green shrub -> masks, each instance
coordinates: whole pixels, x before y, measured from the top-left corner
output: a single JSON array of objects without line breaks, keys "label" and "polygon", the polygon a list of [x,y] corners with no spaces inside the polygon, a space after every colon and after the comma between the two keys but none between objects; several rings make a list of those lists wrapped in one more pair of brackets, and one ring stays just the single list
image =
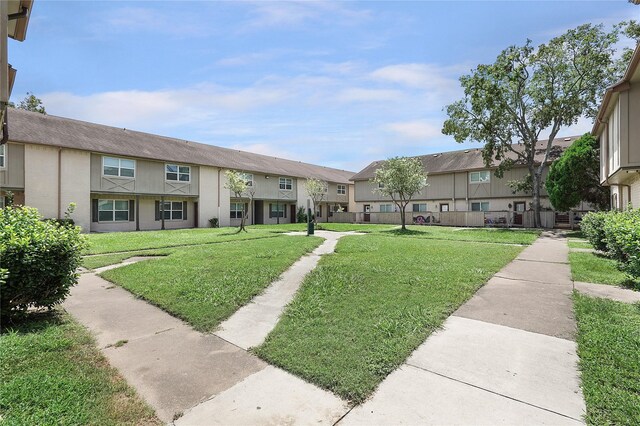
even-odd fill
[{"label": "green shrub", "polygon": [[612,212],[601,211],[599,212],[590,212],[583,217],[580,224],[581,230],[586,237],[596,250],[607,251],[607,245],[604,227],[605,220]]},{"label": "green shrub", "polygon": [[608,252],[611,257],[619,262],[620,269],[635,278],[640,278],[640,210],[635,210],[631,209],[623,212],[611,212],[605,217],[603,228]]},{"label": "green shrub", "polygon": [[17,318],[24,314],[28,308],[52,307],[65,299],[71,286],[77,283],[76,269],[81,265],[81,253],[85,246],[85,238],[80,233],[80,228],[66,224],[43,220],[36,209],[28,207],[8,207],[0,210],[0,264],[6,271],[6,277],[0,280],[0,317],[3,322]]},{"label": "green shrub", "polygon": [[219,228],[219,219],[214,217],[214,218],[209,219],[209,221],[211,228]]},{"label": "green shrub", "polygon": [[299,207],[297,211],[296,219],[297,223],[307,223],[307,215],[304,207]]}]

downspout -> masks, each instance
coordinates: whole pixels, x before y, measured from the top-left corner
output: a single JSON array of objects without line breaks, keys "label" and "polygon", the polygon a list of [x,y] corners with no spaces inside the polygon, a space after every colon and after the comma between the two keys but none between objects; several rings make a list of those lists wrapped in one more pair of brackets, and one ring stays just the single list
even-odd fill
[{"label": "downspout", "polygon": [[164,213],[165,209],[164,196],[161,196],[161,230],[165,230],[165,217]]},{"label": "downspout", "polygon": [[61,208],[61,186],[62,184],[61,179],[62,173],[61,168],[61,164],[62,148],[58,148],[58,174],[57,203],[58,219],[62,219]]},{"label": "downspout", "polygon": [[218,222],[220,225],[221,221],[221,174],[221,170],[219,167],[218,172],[218,181],[217,202],[217,212]]}]

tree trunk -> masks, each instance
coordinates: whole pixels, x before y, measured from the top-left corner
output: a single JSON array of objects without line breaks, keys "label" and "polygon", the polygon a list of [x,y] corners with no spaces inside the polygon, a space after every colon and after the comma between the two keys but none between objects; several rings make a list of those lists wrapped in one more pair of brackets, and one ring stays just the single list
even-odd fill
[{"label": "tree trunk", "polygon": [[532,183],[533,201],[532,201],[534,212],[534,228],[542,228],[541,217],[540,192],[541,182],[541,177],[536,171],[532,175]]},{"label": "tree trunk", "polygon": [[405,221],[406,223],[405,213],[406,205],[402,205],[401,207],[400,205],[401,223],[401,228],[402,230],[406,230],[406,226]]}]

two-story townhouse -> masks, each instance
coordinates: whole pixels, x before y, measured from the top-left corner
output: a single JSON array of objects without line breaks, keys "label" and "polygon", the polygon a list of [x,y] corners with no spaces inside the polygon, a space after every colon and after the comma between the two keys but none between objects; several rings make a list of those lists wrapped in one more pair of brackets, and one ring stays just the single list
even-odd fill
[{"label": "two-story townhouse", "polygon": [[611,209],[623,210],[631,207],[640,208],[640,43],[634,51],[631,61],[621,81],[608,88],[603,98],[592,133],[600,142],[600,179],[602,185],[611,186]]},{"label": "two-story townhouse", "polygon": [[[494,168],[487,168],[484,163],[480,149],[466,149],[418,156],[427,175],[427,185],[419,194],[414,197],[407,210],[415,215],[430,212],[474,211],[493,212],[504,212],[514,225],[522,225],[522,212],[531,208],[532,195],[524,191],[514,192],[507,182],[523,179],[529,171],[523,166],[516,166],[505,172],[502,178],[495,177]],[[371,213],[391,213],[397,210],[390,197],[381,196],[374,185],[370,181],[384,161],[375,161],[353,176],[356,207],[357,211],[363,213],[363,221],[371,220]],[[579,137],[558,138],[553,143],[555,153],[559,153]],[[542,208],[551,208],[546,192],[543,187],[541,195]],[[542,158],[542,148],[546,146],[546,141],[539,141],[541,152],[537,155]],[[587,209],[586,205],[577,209]],[[543,176],[548,172],[548,167]]]},{"label": "two-story townhouse", "polygon": [[11,140],[0,148],[0,190],[4,198],[9,190],[14,194],[14,203],[37,207],[45,217],[62,218],[70,202],[77,203],[72,218],[86,231],[118,231],[207,227],[211,218],[218,218],[221,226],[233,225],[237,221],[240,203],[246,202],[246,198],[235,200],[226,187],[225,170],[244,171],[255,192],[251,220],[257,223],[295,222],[297,206],[306,206],[306,199],[299,197],[299,185],[309,176],[337,184],[350,186],[351,172],[273,157],[58,117],[11,109],[9,113]]}]

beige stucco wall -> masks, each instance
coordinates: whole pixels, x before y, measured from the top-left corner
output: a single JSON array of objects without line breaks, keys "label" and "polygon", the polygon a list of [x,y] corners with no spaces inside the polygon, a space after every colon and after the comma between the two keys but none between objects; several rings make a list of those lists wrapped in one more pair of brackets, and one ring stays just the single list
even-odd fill
[{"label": "beige stucco wall", "polygon": [[199,169],[199,199],[198,206],[199,210],[198,221],[198,227],[205,228],[211,227],[208,220],[215,217],[220,219],[218,209],[218,188],[219,184],[218,179],[220,172],[218,168],[202,166]]},{"label": "beige stucco wall", "polygon": [[90,192],[90,183],[88,177],[90,174],[90,153],[85,151],[64,149],[61,153],[61,175],[60,190],[61,198],[60,217],[63,217],[65,211],[70,203],[75,203],[76,207],[71,216],[77,226],[81,226],[84,232],[89,232],[90,228],[91,215]]},{"label": "beige stucco wall", "polygon": [[27,144],[24,149],[25,171],[25,204],[38,209],[41,215],[47,218],[58,218],[58,200],[57,196],[58,178],[58,148],[46,146]]},{"label": "beige stucco wall", "polygon": [[[178,196],[189,195],[198,195],[199,185],[199,166],[187,165],[191,167],[190,182],[182,182],[166,181],[165,176],[165,162],[129,158],[136,161],[134,178],[107,176],[102,176],[102,169],[103,155],[97,154],[91,154],[91,191],[98,192],[127,193],[150,194],[162,194]],[[116,156],[115,158],[125,158]]]},{"label": "beige stucco wall", "polygon": [[629,181],[631,196],[630,200],[633,208],[636,209],[640,208],[640,173],[635,173],[635,178]]},{"label": "beige stucco wall", "polygon": [[0,188],[5,189],[24,189],[24,145],[20,144],[8,143],[5,146],[5,167],[0,167]]}]

